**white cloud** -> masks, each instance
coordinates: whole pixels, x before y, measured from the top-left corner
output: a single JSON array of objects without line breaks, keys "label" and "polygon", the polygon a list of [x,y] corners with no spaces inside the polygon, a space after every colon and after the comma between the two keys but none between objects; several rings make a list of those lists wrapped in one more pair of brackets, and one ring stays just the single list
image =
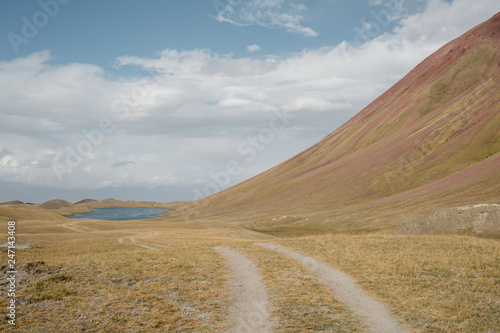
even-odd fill
[{"label": "white cloud", "polygon": [[265,0],[251,0],[249,1],[229,1],[225,4],[221,4],[219,0],[218,11],[216,18],[219,22],[227,22],[239,26],[257,25],[271,29],[283,29],[289,32],[296,33],[311,37],[319,36],[312,28],[301,25],[305,19],[303,14],[307,12],[307,8],[304,1]]},{"label": "white cloud", "polygon": [[127,65],[138,65],[148,69],[149,70],[157,71],[164,74],[186,76],[198,72],[209,63],[218,60],[210,57],[209,51],[207,50],[180,51],[167,49],[163,51],[159,54],[160,57],[156,59],[142,58],[131,56],[127,56],[119,57],[116,62],[116,67]]},{"label": "white cloud", "polygon": [[[496,1],[456,0],[450,4],[444,1],[430,0],[425,12],[403,19],[393,34],[385,34],[363,44],[345,42],[338,45],[305,51],[282,58],[235,58],[230,55],[219,55],[206,50],[166,50],[152,58],[124,56],[117,59],[115,67],[138,66],[151,72],[151,77],[112,80],[98,67],[86,64],[52,65],[50,52],[38,52],[26,57],[0,63],[0,179],[37,185],[70,188],[90,188],[104,186],[130,186],[179,185],[189,189],[212,181],[210,174],[225,170],[229,161],[234,160],[240,162],[241,172],[231,178],[232,185],[278,163],[321,139],[355,114],[404,75],[420,61],[445,43],[480,22],[489,18],[494,10],[500,10]],[[294,114],[294,119],[274,133],[270,143],[256,146],[254,159],[250,160],[250,142],[266,131],[277,110],[285,110]],[[68,150],[85,152],[84,158],[64,173],[61,184],[53,168],[54,161],[67,166]],[[262,10],[282,5],[281,1],[252,1],[253,6]],[[102,119],[109,119],[113,130],[103,132]]]},{"label": "white cloud", "polygon": [[428,0],[425,11],[403,19],[400,23],[400,27],[396,29],[396,33],[400,35],[404,35],[408,41],[413,42],[417,40],[422,40],[428,43],[433,42],[442,43],[443,40],[449,40],[458,36],[479,23],[488,19],[500,10],[500,2],[492,0],[482,0],[478,1],[466,0],[455,0],[451,3],[441,0]]},{"label": "white cloud", "polygon": [[252,45],[247,46],[247,51],[251,53],[255,52],[260,50],[260,46],[256,44],[252,44]]}]

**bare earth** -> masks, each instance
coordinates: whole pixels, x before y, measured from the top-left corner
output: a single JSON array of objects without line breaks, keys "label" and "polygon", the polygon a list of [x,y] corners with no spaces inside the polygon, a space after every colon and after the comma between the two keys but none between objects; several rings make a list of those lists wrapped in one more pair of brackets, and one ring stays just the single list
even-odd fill
[{"label": "bare earth", "polygon": [[408,329],[399,325],[395,319],[391,316],[385,306],[368,295],[355,283],[353,279],[346,274],[314,259],[292,251],[277,245],[261,243],[258,245],[284,253],[308,268],[326,285],[331,289],[337,299],[341,301],[364,320],[369,332],[387,333],[408,332]]},{"label": "bare earth", "polygon": [[271,332],[271,328],[272,324],[269,320],[268,305],[269,304],[267,291],[255,264],[243,255],[237,252],[227,248],[219,246],[214,248],[226,257],[228,265],[232,273],[231,288],[231,297],[234,299],[230,312],[233,325],[227,332],[259,332],[264,333]]}]

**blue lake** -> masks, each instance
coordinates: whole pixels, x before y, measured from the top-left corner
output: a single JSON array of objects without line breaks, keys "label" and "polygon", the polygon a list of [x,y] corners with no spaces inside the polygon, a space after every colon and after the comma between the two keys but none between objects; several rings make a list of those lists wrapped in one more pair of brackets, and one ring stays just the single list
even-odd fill
[{"label": "blue lake", "polygon": [[95,212],[85,213],[76,214],[71,216],[66,216],[69,218],[89,219],[110,220],[136,220],[151,219],[155,218],[159,215],[161,215],[171,211],[153,208],[100,208],[95,210]]}]

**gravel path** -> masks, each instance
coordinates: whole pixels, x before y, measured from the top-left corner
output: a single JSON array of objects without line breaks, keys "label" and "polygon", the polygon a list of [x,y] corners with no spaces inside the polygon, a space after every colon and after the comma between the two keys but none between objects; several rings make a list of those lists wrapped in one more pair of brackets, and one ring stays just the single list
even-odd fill
[{"label": "gravel path", "polygon": [[323,263],[318,262],[314,258],[305,256],[299,253],[294,252],[280,246],[272,244],[260,243],[259,245],[285,254],[302,264],[312,271],[321,281],[331,289],[337,299],[347,305],[349,309],[360,316],[364,321],[368,328],[369,332],[391,333],[408,332],[408,329],[399,325],[395,319],[391,316],[388,310],[384,305],[365,293],[354,281],[351,277],[346,274]]},{"label": "gravel path", "polygon": [[272,324],[269,320],[268,307],[268,295],[256,265],[242,254],[227,248],[218,246],[214,248],[225,256],[232,275],[230,291],[233,302],[230,313],[233,326],[226,332],[230,333],[237,332],[255,332],[264,333],[271,332],[271,328]]}]

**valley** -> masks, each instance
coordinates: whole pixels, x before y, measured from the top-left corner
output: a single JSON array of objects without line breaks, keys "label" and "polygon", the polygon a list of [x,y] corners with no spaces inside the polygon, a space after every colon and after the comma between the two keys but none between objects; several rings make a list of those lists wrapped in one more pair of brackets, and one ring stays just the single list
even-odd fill
[{"label": "valley", "polygon": [[[0,243],[3,257],[0,272],[2,286],[16,295],[2,293],[0,304],[15,304],[15,326],[10,324],[8,314],[0,324],[0,331],[27,332],[457,332],[499,333],[500,321],[500,12],[439,49],[354,117],[314,145],[274,167],[236,185],[205,197],[199,190],[195,201],[160,202],[83,199],[75,204],[59,198],[35,205],[16,200],[0,204],[0,222],[5,233]],[[100,208],[153,208],[171,212],[146,220],[103,220],[65,217]],[[109,170],[136,164],[131,159],[110,164]],[[236,174],[241,165],[227,163],[227,175]],[[252,143],[244,141],[244,154],[253,155]],[[14,158],[8,149],[3,148],[5,164]],[[277,115],[269,126],[288,119]]]}]

